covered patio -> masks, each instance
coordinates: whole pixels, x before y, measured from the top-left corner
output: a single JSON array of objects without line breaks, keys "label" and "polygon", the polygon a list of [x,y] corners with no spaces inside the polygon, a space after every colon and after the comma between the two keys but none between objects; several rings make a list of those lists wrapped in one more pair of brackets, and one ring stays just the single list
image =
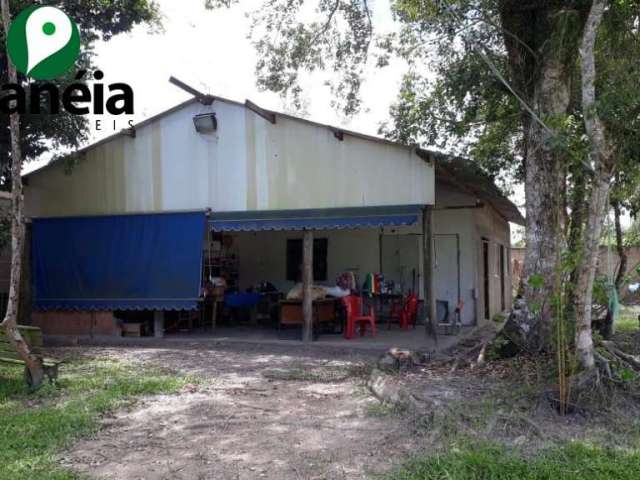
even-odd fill
[{"label": "covered patio", "polygon": [[[192,329],[193,325],[170,328],[172,336],[202,336],[214,338],[343,342],[350,318],[344,311],[341,297],[351,295],[363,299],[358,315],[374,310],[377,330],[373,336],[370,328],[364,337],[357,335],[350,342],[363,341],[370,345],[384,335],[386,343],[394,337],[406,339],[405,343],[424,344],[430,322],[425,321],[433,298],[430,271],[430,253],[425,253],[425,238],[430,238],[430,208],[418,205],[401,206],[210,213],[203,260],[204,310],[196,322],[201,328]],[[409,296],[416,297],[416,310],[411,328],[399,330],[400,312]],[[347,287],[339,282],[346,276],[354,282]],[[376,286],[366,282],[375,276]]]},{"label": "covered patio", "polygon": [[[424,205],[238,212],[203,212],[33,219],[34,321],[47,329],[46,334],[103,335],[193,337],[275,341],[351,342],[355,344],[425,346],[427,333],[431,333],[430,310],[433,306],[432,281],[430,229],[431,209]],[[346,312],[343,297],[359,300],[357,311]],[[403,314],[408,298],[414,298],[412,317]],[[354,325],[360,316],[371,317],[366,325]],[[349,285],[341,283],[347,277]]]}]

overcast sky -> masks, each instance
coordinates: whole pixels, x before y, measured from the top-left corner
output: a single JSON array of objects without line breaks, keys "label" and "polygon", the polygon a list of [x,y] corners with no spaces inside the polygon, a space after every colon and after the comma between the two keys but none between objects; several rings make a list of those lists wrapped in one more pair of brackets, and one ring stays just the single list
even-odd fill
[{"label": "overcast sky", "polygon": [[[249,23],[244,10],[238,7],[212,11],[204,9],[204,0],[159,0],[164,32],[151,35],[146,27],[136,28],[132,33],[116,37],[110,41],[96,46],[96,64],[107,73],[104,81],[125,81],[134,87],[136,103],[136,121],[159,112],[190,97],[167,81],[172,75],[208,93],[241,101],[248,98],[264,107],[282,111],[286,108],[278,96],[267,92],[259,92],[256,86],[254,71],[256,57],[253,47],[247,38]],[[390,103],[394,100],[404,68],[398,64],[370,76],[363,89],[363,100],[367,110],[353,119],[344,119],[329,106],[330,96],[327,88],[322,86],[323,76],[307,80],[305,91],[308,103],[308,117],[324,123],[337,124],[367,133],[376,133],[380,122],[387,118]],[[388,0],[376,0],[371,3],[377,27],[393,28]],[[255,8],[259,2],[243,2]],[[103,135],[94,131],[94,136]]]}]

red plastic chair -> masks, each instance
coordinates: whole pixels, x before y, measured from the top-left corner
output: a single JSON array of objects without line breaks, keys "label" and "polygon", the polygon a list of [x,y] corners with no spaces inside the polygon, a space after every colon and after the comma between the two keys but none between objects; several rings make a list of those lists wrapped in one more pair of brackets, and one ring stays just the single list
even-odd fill
[{"label": "red plastic chair", "polygon": [[401,312],[400,313],[400,329],[408,329],[410,323],[415,328],[416,324],[417,314],[418,300],[417,296],[413,292],[407,296],[405,303]]},{"label": "red plastic chair", "polygon": [[401,329],[408,329],[409,324],[412,324],[415,328],[417,315],[418,299],[414,293],[409,293],[400,305],[393,304],[389,316],[389,321],[388,326],[390,329],[392,319],[397,319]]},{"label": "red plastic chair", "polygon": [[356,324],[360,324],[360,332],[361,336],[365,335],[367,323],[370,327],[372,336],[376,336],[376,325],[374,311],[372,306],[369,307],[369,313],[365,315],[362,312],[362,298],[354,295],[351,295],[341,298],[346,311],[347,318],[345,332],[345,338],[350,339],[355,336]]}]

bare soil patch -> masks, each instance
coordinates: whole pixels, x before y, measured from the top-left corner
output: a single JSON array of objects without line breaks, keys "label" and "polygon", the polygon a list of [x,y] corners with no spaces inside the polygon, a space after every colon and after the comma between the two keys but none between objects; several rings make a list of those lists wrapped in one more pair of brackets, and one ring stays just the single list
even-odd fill
[{"label": "bare soil patch", "polygon": [[311,350],[235,345],[218,345],[213,349],[203,347],[160,349],[127,348],[111,349],[60,349],[59,354],[113,355],[205,378],[205,383],[185,388],[180,394],[147,398],[130,410],[105,418],[103,428],[94,438],[81,441],[63,455],[62,462],[91,477],[105,479],[354,479],[388,470],[394,463],[417,451],[420,443],[410,431],[409,425],[394,415],[380,414],[375,407],[380,404],[367,391],[364,385],[370,358],[335,352],[321,353]]},{"label": "bare soil patch", "polygon": [[[473,366],[432,357],[406,371],[387,374],[388,386],[413,399],[411,408],[402,408],[400,403],[381,404],[367,387],[377,356],[297,346],[193,343],[170,348],[86,348],[60,349],[59,355],[109,355],[202,378],[205,383],[190,385],[178,394],[144,399],[132,408],[105,419],[102,430],[93,438],[81,441],[63,455],[61,462],[96,479],[356,479],[376,477],[415,455],[445,452],[465,442],[508,445],[527,457],[546,448],[577,440],[604,446],[632,446],[640,434],[640,403],[635,380],[622,388],[604,389],[594,394],[575,415],[559,416],[546,395],[555,381],[554,356],[520,356]],[[618,341],[639,347],[638,333],[619,335]]]}]

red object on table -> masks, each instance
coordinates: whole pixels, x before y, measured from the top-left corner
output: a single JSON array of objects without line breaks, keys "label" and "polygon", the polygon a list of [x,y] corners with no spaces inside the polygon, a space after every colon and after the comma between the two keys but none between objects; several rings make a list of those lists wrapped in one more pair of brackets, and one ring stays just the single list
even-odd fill
[{"label": "red object on table", "polygon": [[347,318],[345,332],[345,338],[350,339],[355,336],[356,324],[360,324],[360,332],[361,336],[365,335],[366,328],[367,324],[370,325],[372,336],[376,336],[376,326],[373,306],[370,306],[368,315],[362,313],[362,298],[354,295],[350,295],[342,298],[342,301],[345,307]]},{"label": "red object on table", "polygon": [[400,327],[403,329],[408,329],[410,323],[415,328],[416,324],[417,312],[418,301],[417,297],[413,292],[407,296],[405,303],[401,312],[400,313]]},{"label": "red object on table", "polygon": [[400,309],[397,309],[395,303],[392,307],[390,314],[390,320],[396,318],[399,320],[400,328],[406,330],[411,323],[415,328],[417,315],[418,299],[414,293],[410,293],[404,300],[403,304]]}]

